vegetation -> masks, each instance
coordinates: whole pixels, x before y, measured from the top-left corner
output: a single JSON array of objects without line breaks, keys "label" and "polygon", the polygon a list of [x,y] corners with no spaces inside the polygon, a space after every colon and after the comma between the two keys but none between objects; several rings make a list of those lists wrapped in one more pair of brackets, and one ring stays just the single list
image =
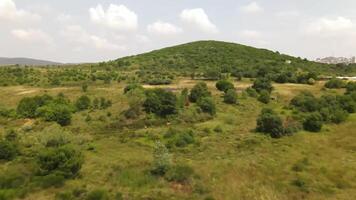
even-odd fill
[{"label": "vegetation", "polygon": [[160,50],[145,54],[94,64],[69,65],[58,67],[32,67],[6,66],[0,68],[0,191],[0,199],[56,199],[60,200],[77,199],[81,200],[94,199],[195,199],[199,200],[216,199],[327,199],[356,199],[356,165],[353,160],[356,141],[354,131],[356,127],[356,90],[355,83],[342,80],[344,85],[339,89],[339,80],[326,81],[321,78],[328,76],[349,76],[355,73],[355,65],[345,66],[324,65],[270,51],[221,42],[203,41]]}]

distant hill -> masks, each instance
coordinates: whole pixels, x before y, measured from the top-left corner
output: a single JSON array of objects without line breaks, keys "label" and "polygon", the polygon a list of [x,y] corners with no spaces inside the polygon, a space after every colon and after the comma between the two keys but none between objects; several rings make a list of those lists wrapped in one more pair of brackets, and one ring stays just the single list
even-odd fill
[{"label": "distant hill", "polygon": [[63,63],[54,62],[50,61],[42,60],[27,58],[12,58],[0,57],[0,65],[4,66],[5,65],[21,65],[38,66],[55,65],[60,65]]},{"label": "distant hill", "polygon": [[279,69],[288,67],[295,70],[299,69],[304,70],[321,72],[327,74],[346,74],[348,69],[342,69],[338,68],[334,65],[329,65],[315,62],[304,59],[282,54],[278,52],[271,51],[266,49],[261,49],[239,44],[219,41],[199,41],[156,50],[151,52],[133,56],[121,58],[113,61],[119,66],[144,69],[149,70],[170,70],[188,72],[193,70],[197,71],[210,68],[229,69],[238,69],[242,71],[252,70],[263,67],[276,67]]}]

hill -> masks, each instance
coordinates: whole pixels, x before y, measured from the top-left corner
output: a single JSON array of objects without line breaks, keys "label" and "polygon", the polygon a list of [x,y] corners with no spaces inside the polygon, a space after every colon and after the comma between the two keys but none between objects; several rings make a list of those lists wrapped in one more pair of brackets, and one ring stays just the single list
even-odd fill
[{"label": "hill", "polygon": [[38,66],[55,65],[60,65],[63,63],[54,62],[50,61],[42,60],[27,58],[14,58],[0,57],[0,65],[23,65]]},{"label": "hill", "polygon": [[122,58],[115,61],[119,66],[135,66],[142,69],[153,70],[164,70],[193,71],[191,70],[199,71],[213,68],[217,68],[223,71],[235,71],[235,70],[247,72],[262,67],[275,67],[279,69],[282,68],[299,69],[317,72],[330,75],[341,74],[356,73],[355,66],[351,67],[342,67],[334,65],[330,65],[313,62],[306,59],[298,58],[265,49],[260,49],[239,44],[217,41],[199,41],[161,49],[139,55]]}]

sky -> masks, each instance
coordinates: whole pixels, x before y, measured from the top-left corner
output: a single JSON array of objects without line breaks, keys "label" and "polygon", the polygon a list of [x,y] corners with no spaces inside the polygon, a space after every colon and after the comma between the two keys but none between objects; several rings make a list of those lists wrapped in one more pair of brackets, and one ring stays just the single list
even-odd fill
[{"label": "sky", "polygon": [[319,57],[334,56],[344,56],[348,57],[356,55],[356,0],[350,0],[248,0],[62,0],[58,1],[40,0],[0,0],[0,57],[27,57],[69,63],[106,61],[129,55],[137,54],[169,46],[200,40],[218,40],[243,44],[260,48],[264,48],[313,60]]}]

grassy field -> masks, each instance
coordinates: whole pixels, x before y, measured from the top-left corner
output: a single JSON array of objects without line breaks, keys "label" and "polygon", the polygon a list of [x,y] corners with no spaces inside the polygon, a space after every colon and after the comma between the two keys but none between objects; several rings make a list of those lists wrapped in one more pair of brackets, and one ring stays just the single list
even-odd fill
[{"label": "grassy field", "polygon": [[[306,199],[315,200],[338,199],[343,200],[356,199],[356,115],[352,114],[343,124],[325,126],[320,133],[299,132],[291,136],[275,139],[255,132],[256,119],[264,105],[253,98],[244,95],[240,92],[251,85],[249,79],[234,83],[239,92],[239,105],[227,105],[222,102],[221,93],[215,89],[215,82],[211,81],[207,82],[217,105],[217,117],[206,121],[193,123],[167,123],[156,126],[117,129],[110,126],[120,120],[120,116],[128,107],[127,100],[123,93],[124,84],[118,83],[107,85],[90,85],[87,94],[90,98],[103,97],[112,100],[113,106],[107,110],[87,111],[76,113],[70,126],[61,129],[52,123],[35,120],[16,119],[12,120],[0,119],[0,134],[4,134],[6,129],[12,128],[20,130],[29,123],[34,126],[30,132],[23,132],[25,140],[31,144],[31,138],[45,137],[47,127],[71,132],[73,142],[84,151],[85,161],[78,178],[66,182],[64,186],[59,188],[37,189],[28,193],[24,199],[33,200],[41,200],[54,199],[57,194],[76,190],[91,191],[98,189],[108,191],[111,200],[119,192],[123,194],[124,199],[214,199],[219,200],[228,199],[265,200]],[[164,140],[163,135],[171,128],[194,130],[197,142],[186,147],[171,150],[174,162],[187,164],[194,169],[194,178],[190,184],[183,184],[168,182],[149,173],[152,161],[153,144],[158,139]],[[23,97],[45,94],[55,95],[61,92],[70,99],[74,100],[83,94],[80,87],[51,87],[45,88],[22,86],[0,87],[0,106],[14,108]],[[272,95],[276,99],[266,107],[276,108],[280,113],[289,111],[285,108],[291,99],[303,90],[307,90],[318,96],[328,93],[342,93],[343,90],[324,90],[322,81],[312,86],[297,84],[274,84],[275,89]],[[197,81],[181,78],[173,84],[161,87],[169,88],[178,93],[184,88],[192,88]],[[16,160],[9,163],[0,163],[0,171],[23,166]],[[89,122],[84,119],[89,115],[94,119]],[[143,86],[148,89],[153,86]]]}]

